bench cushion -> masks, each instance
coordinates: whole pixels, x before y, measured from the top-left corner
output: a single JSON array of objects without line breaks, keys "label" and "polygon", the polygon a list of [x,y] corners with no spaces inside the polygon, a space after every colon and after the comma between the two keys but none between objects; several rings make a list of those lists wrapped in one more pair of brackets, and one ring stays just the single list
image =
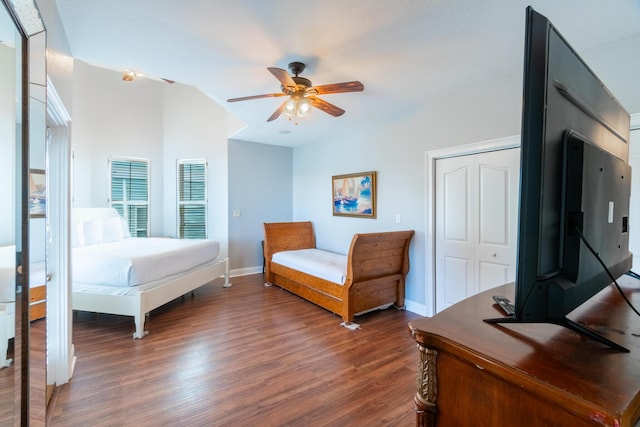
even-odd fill
[{"label": "bench cushion", "polygon": [[347,272],[347,255],[344,255],[318,249],[301,249],[297,250],[283,251],[274,253],[271,261],[279,264],[308,274],[317,277],[342,285],[345,283]]}]

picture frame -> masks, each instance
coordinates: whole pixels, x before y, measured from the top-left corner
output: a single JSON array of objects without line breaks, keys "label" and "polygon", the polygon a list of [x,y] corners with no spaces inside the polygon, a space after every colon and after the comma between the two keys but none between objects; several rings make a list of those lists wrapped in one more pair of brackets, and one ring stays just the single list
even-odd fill
[{"label": "picture frame", "polygon": [[32,218],[44,218],[46,213],[46,175],[45,170],[39,169],[29,169],[29,202],[28,206],[29,210],[29,216]]},{"label": "picture frame", "polygon": [[366,218],[376,219],[376,195],[377,175],[375,171],[363,172],[332,176],[332,210],[334,216],[340,216]]}]

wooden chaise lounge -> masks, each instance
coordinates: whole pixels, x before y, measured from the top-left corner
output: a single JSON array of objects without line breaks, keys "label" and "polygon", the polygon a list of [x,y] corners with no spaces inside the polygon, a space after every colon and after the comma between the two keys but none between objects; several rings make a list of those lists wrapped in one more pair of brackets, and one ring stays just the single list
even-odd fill
[{"label": "wooden chaise lounge", "polygon": [[341,316],[345,325],[350,325],[356,315],[380,308],[386,308],[392,304],[399,308],[404,308],[405,288],[405,277],[409,270],[409,245],[414,234],[413,230],[389,232],[355,234],[352,239],[348,255],[341,255],[347,259],[344,283],[337,283],[272,261],[273,255],[278,252],[317,248],[312,222],[264,223],[264,252],[266,268],[266,285],[274,284]]}]

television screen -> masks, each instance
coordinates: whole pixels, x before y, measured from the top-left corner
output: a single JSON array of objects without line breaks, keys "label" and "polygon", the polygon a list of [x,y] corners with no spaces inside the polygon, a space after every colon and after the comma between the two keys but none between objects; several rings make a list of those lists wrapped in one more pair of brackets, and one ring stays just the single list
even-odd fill
[{"label": "television screen", "polygon": [[[545,322],[566,326],[620,350],[625,349],[566,318],[567,314],[612,282],[604,267],[616,278],[631,269],[631,254],[628,249],[628,218],[631,176],[628,164],[630,121],[629,115],[598,78],[582,60],[547,18],[528,7],[527,11],[525,41],[518,250],[516,272],[515,314],[500,321],[515,322]],[[587,245],[594,246],[604,265],[589,251]]]}]

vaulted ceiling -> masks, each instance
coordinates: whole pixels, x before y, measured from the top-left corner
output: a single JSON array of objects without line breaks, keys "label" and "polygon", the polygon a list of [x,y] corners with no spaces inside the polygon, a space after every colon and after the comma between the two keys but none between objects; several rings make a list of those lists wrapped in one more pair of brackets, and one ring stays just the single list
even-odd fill
[{"label": "vaulted ceiling", "polygon": [[[329,137],[333,134],[395,118],[453,94],[462,93],[475,87],[522,75],[525,9],[530,4],[539,12],[548,17],[577,51],[582,52],[640,34],[640,0],[481,0],[108,0],[55,0],[74,57],[94,65],[115,70],[131,69],[153,78],[166,78],[197,87],[248,125],[234,137],[248,141],[292,146]],[[332,94],[321,97],[347,111],[338,119],[318,110],[297,125],[283,116],[272,122],[265,121],[282,102],[283,98],[267,98],[234,103],[225,102],[229,98],[280,92],[280,84],[266,67],[286,68],[291,61],[302,61],[308,65],[302,74],[316,85],[356,80],[365,84],[364,92]]]}]

